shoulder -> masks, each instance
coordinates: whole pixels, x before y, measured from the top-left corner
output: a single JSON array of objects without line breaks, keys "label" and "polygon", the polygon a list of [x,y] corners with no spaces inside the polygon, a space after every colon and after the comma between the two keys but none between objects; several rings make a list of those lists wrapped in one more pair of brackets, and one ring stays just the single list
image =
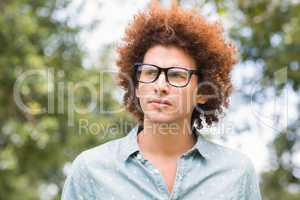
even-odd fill
[{"label": "shoulder", "polygon": [[238,170],[242,173],[251,173],[255,172],[253,163],[249,156],[242,152],[238,150],[228,147],[227,147],[213,142],[209,142],[211,146],[210,151],[210,156],[211,160],[215,163],[217,162],[220,166],[230,169]]},{"label": "shoulder", "polygon": [[214,163],[217,163],[218,165],[217,169],[231,175],[227,177],[231,180],[235,180],[239,183],[240,189],[240,196],[242,196],[246,199],[261,200],[258,177],[253,163],[249,156],[245,154],[240,151],[227,147],[217,144],[213,143],[215,151]]},{"label": "shoulder", "polygon": [[74,159],[72,163],[71,168],[67,175],[67,178],[64,185],[62,195],[62,199],[79,199],[80,196],[84,199],[95,199],[94,195],[96,190],[94,182],[99,175],[103,175],[103,173],[107,173],[111,174],[114,171],[108,171],[114,169],[118,155],[118,145],[121,139],[115,139],[92,148],[86,150],[82,152]]},{"label": "shoulder", "polygon": [[120,145],[124,137],[116,139],[114,139],[92,148],[85,150],[78,155],[74,160],[72,164],[72,168],[84,167],[86,170],[91,169],[94,167],[100,168],[103,167],[111,167],[111,166],[116,164],[116,163],[119,159],[120,149]]},{"label": "shoulder", "polygon": [[120,142],[122,138],[118,139],[115,139],[82,152],[73,160],[70,172],[68,173],[67,178],[65,182],[62,194],[62,199],[78,199],[78,197],[82,197],[85,199],[95,199],[93,195],[95,194],[94,181],[96,177],[100,174],[107,173],[112,173],[115,165],[118,157],[118,148]]}]

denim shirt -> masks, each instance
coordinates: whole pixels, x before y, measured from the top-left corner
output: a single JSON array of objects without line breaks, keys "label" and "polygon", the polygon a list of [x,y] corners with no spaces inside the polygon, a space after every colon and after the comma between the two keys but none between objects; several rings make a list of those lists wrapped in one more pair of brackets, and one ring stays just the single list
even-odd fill
[{"label": "denim shirt", "polygon": [[119,138],[85,151],[77,156],[72,165],[72,169],[65,182],[62,194],[62,200],[77,200],[81,199],[102,200],[151,200],[173,200],[177,199],[190,200],[261,200],[257,176],[252,163],[247,156],[235,150],[230,149],[206,140],[202,135],[197,133],[197,141],[195,145],[181,156],[177,161],[177,170],[174,184],[171,194],[168,190],[163,177],[150,161],[146,160],[140,150],[137,141],[137,135],[143,126],[136,125],[125,137]]}]

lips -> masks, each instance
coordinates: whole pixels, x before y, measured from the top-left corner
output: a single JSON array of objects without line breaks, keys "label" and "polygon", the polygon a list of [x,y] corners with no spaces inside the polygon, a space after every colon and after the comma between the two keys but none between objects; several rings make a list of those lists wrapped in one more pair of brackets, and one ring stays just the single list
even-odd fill
[{"label": "lips", "polygon": [[150,103],[162,105],[170,105],[168,106],[172,105],[170,101],[166,99],[153,99],[148,102]]}]

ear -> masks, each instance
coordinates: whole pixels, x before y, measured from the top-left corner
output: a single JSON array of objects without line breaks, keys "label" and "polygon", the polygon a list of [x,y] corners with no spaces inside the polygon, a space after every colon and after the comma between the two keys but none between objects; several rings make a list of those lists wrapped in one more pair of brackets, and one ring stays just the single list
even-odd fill
[{"label": "ear", "polygon": [[205,104],[207,102],[207,98],[206,98],[202,95],[201,94],[197,94],[196,99],[197,104]]}]

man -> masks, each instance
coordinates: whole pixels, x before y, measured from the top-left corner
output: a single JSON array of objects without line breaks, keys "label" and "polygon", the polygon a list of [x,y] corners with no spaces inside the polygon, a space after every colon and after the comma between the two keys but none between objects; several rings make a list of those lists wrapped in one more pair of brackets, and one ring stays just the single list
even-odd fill
[{"label": "man", "polygon": [[174,3],[170,9],[164,9],[154,1],[149,12],[143,12],[138,14],[127,28],[123,42],[118,49],[119,56],[117,62],[120,69],[119,78],[119,84],[125,90],[124,103],[126,107],[137,119],[138,123],[126,137],[120,138],[83,152],[73,161],[73,169],[65,184],[62,199],[205,199],[209,200],[222,199],[238,200],[242,199],[253,200],[261,199],[255,171],[249,158],[238,152],[207,141],[200,133],[204,123],[209,125],[218,121],[223,109],[228,103],[228,98],[231,91],[230,72],[235,61],[235,50],[230,43],[226,43],[223,37],[220,25],[208,23],[204,18],[181,8]]}]

